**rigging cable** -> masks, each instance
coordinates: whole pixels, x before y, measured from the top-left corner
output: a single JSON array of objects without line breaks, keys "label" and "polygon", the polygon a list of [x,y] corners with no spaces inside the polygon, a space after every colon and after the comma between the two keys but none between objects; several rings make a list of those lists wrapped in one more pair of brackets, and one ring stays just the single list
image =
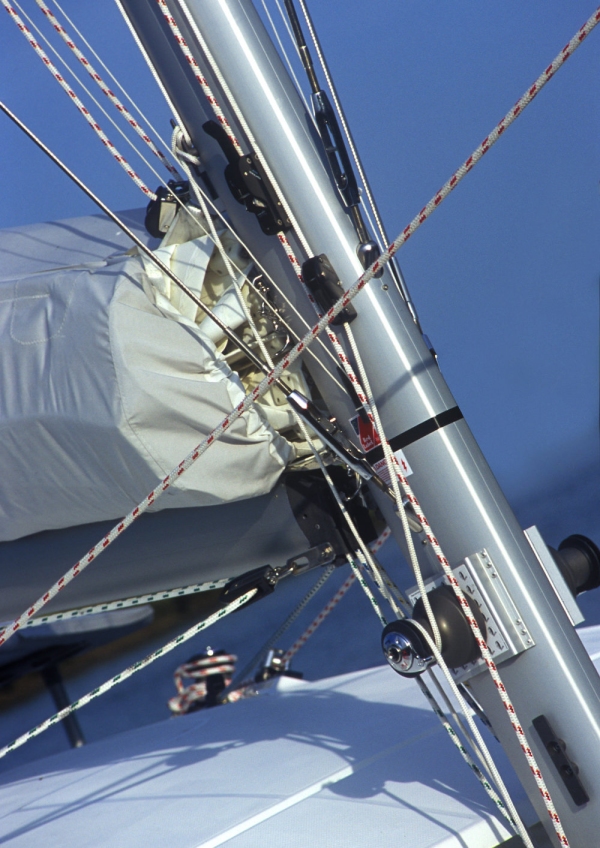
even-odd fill
[{"label": "rigging cable", "polygon": [[[599,7],[510,111],[381,255],[342,295],[339,299],[318,322],[275,367],[213,431],[170,472],[122,521],[115,526],[47,592],[0,633],[0,645],[4,643],[103,551],[180,477],[237,418],[271,387],[273,383],[283,372],[370,281],[373,277],[409,239],[486,153],[514,120],[518,117],[600,21]],[[0,109],[12,120],[85,191],[89,191],[60,161],[1,101]],[[102,204],[103,211],[112,216],[110,210]]]},{"label": "rigging cable", "polygon": [[[63,17],[77,34],[88,49],[131,105],[132,107],[162,145],[164,149],[168,151],[169,147],[167,143],[162,136],[120,83],[88,41],[62,7],[57,0],[53,0],[54,5],[59,11]],[[140,51],[143,56],[143,50]]]},{"label": "rigging cable", "polygon": [[0,0],[6,11],[27,40],[30,45],[66,93],[104,145],[111,153],[113,157],[142,192],[150,199],[155,199],[155,194],[148,188],[106,135],[99,125],[93,118],[89,111],[70,87],[34,37],[29,29],[22,20],[14,8],[10,5],[9,0]]},{"label": "rigging cable", "polygon": [[10,752],[64,719],[71,714],[106,692],[182,644],[247,603],[256,593],[258,589],[252,589],[202,621],[196,624],[166,644],[143,659],[134,663],[121,672],[39,724],[7,745],[0,749],[0,759]]},{"label": "rigging cable", "polygon": [[156,146],[127,108],[106,84],[102,78],[74,42],[65,29],[59,22],[51,10],[43,0],[35,0],[39,8],[49,21],[53,27],[99,87],[120,114],[126,119],[129,124],[165,167],[176,181],[180,181],[181,177],[176,168],[169,162],[167,158]]},{"label": "rigging cable", "polygon": [[274,35],[289,71],[290,75],[294,82],[296,90],[303,102],[308,114],[310,114],[310,110],[303,91],[301,87],[293,67],[278,31],[275,22],[274,22],[265,0],[261,0],[262,6],[267,17]]},{"label": "rigging cable", "polygon": [[[379,258],[344,293],[313,328],[209,435],[205,440],[180,463],[141,503],[47,593],[0,635],[1,645],[29,618],[55,594],[71,579],[80,572],[83,562],[87,565],[152,503],[164,491],[250,406],[269,389],[273,383],[315,337],[325,328],[407,241],[474,166],[491,148],[500,136],[532,100],[600,21],[600,7],[588,20],[509,112],[418,214]],[[476,621],[472,619],[471,625],[475,635],[479,631],[482,652],[539,788],[561,844],[566,848],[569,844],[539,769],[498,672],[483,640]],[[1,109],[31,137],[36,138],[2,103]],[[414,495],[411,502],[422,523],[426,520]],[[460,601],[461,596],[470,616],[468,604],[458,585],[453,587]],[[438,556],[444,569],[451,570],[440,549]],[[405,478],[400,477],[405,490],[411,491]],[[36,139],[37,144],[50,155],[49,151]]]},{"label": "rigging cable", "polygon": [[[369,204],[377,226],[382,248],[390,243],[365,171],[357,149],[344,112],[312,19],[305,0],[298,0],[311,38],[337,113],[345,135]],[[420,324],[416,308],[412,302],[408,288],[400,268],[396,262],[390,262],[390,268],[402,295],[416,324],[420,329]]]}]

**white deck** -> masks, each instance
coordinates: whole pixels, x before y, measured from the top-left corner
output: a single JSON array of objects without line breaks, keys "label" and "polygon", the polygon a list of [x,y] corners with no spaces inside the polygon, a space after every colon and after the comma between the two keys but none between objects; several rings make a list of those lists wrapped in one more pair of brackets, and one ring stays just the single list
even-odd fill
[{"label": "white deck", "polygon": [[[240,848],[248,846],[337,846],[398,845],[416,848],[491,848],[509,836],[476,780],[462,762],[415,685],[383,667],[311,683],[285,679],[256,698],[155,724],[24,766],[3,775],[0,841],[16,848],[40,842],[46,845],[115,848],[124,846],[206,848],[226,844]],[[523,810],[523,798],[513,779],[512,786]]]},{"label": "white deck", "polygon": [[[282,678],[259,696],[226,706],[152,724],[10,769],[9,756],[3,763],[9,770],[0,776],[0,843],[16,848],[29,848],[34,844],[75,848],[198,848],[272,846],[290,848],[346,848],[393,845],[402,848],[492,848],[509,836],[501,819],[449,740],[413,682],[397,676],[386,666],[346,674],[311,683]],[[526,825],[535,817],[498,744],[488,735],[489,744]],[[592,659],[600,663],[600,626],[579,631]]]}]

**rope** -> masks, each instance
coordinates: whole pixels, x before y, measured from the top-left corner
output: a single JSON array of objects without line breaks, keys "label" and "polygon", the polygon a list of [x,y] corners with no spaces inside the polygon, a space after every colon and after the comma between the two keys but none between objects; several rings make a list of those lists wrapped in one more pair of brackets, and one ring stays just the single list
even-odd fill
[{"label": "rope", "polygon": [[[479,768],[463,744],[430,690],[422,679],[418,677],[417,682],[422,692],[428,700],[433,711],[439,719],[450,738],[469,767],[474,773],[488,795],[514,829],[523,836],[517,822],[521,821],[517,814],[517,820],[513,819],[507,810],[506,806],[493,787]],[[522,830],[527,838],[524,842],[525,848],[534,848],[524,827],[521,822]]]},{"label": "rope", "polygon": [[[195,657],[180,665],[174,672],[174,682],[178,694],[168,700],[168,705],[171,712],[177,715],[185,714],[206,704],[206,699],[209,692],[208,678],[219,674],[223,679],[223,683],[228,686],[234,672],[237,656],[223,652],[213,653],[209,648],[206,653]],[[185,687],[183,682],[184,677],[197,681]]]},{"label": "rope", "polygon": [[133,664],[101,685],[39,724],[7,745],[0,749],[0,759],[10,752],[64,719],[66,717],[149,665],[159,658],[190,639],[213,624],[241,607],[256,594],[257,590],[253,589],[189,629],[140,661]]},{"label": "rope", "polygon": [[[415,680],[429,702],[464,759],[480,781],[484,789],[503,814],[520,834],[524,841],[525,848],[534,848],[522,823],[513,802],[489,751],[475,724],[464,700],[448,668],[429,633],[419,626],[427,636],[427,641],[433,645],[434,655],[455,694],[471,730],[473,739],[477,740],[473,745],[473,749],[485,764],[504,798],[504,804],[459,740],[456,733],[447,720],[436,700],[420,675]],[[383,626],[386,624],[375,599],[365,580],[353,566],[355,573],[359,578],[359,582]],[[399,618],[403,618],[404,614],[400,613]],[[463,726],[459,720],[457,725]],[[469,740],[470,734],[465,734]],[[439,686],[434,677],[434,682]]]},{"label": "rope", "polygon": [[[58,0],[53,0],[54,5],[69,24],[120,91],[124,97],[128,100],[132,107],[161,143],[164,148],[168,150],[168,145],[160,133],[128,93],[103,60],[59,3]],[[144,55],[142,44],[136,41],[142,55]],[[159,90],[163,90],[159,82]],[[168,104],[168,97],[165,98]],[[118,11],[123,11],[120,7]],[[116,5],[119,6],[118,0]],[[156,80],[155,71],[154,76]]]},{"label": "rope", "polygon": [[253,657],[236,676],[232,683],[228,685],[226,690],[222,694],[223,698],[231,691],[243,686],[248,677],[255,667],[288,629],[297,618],[310,601],[319,591],[335,570],[334,565],[328,567],[302,599],[278,629],[267,641]]},{"label": "rope", "polygon": [[181,176],[175,167],[171,164],[163,153],[156,146],[127,108],[108,86],[57,19],[55,15],[43,0],[35,0],[42,13],[47,17],[54,29],[60,36],[96,83],[114,106],[119,113],[123,115],[129,124],[176,180],[181,180]]},{"label": "rope", "polygon": [[30,45],[56,80],[58,82],[93,130],[118,163],[143,193],[150,199],[155,199],[156,195],[148,188],[106,135],[99,125],[93,118],[89,111],[70,87],[29,30],[16,11],[7,0],[0,0],[11,18],[27,40]]},{"label": "rope", "polygon": [[160,497],[253,403],[267,391],[284,370],[292,364],[324,329],[356,296],[374,276],[406,242],[491,147],[500,135],[524,109],[600,21],[600,7],[590,18],[510,112],[422,210],[413,219],[379,258],[344,292],[340,298],[275,367],[220,423],[187,457],[160,482],[157,487],[80,560],[25,612],[0,633],[0,645],[4,644],[20,627],[54,597]]},{"label": "rope", "polygon": [[224,587],[229,582],[229,578],[196,584],[113,601],[69,610],[36,618],[29,619],[26,623],[25,627],[32,627],[94,614],[132,607],[208,591],[213,591]]},{"label": "rope", "polygon": [[[467,600],[418,501],[405,477],[398,472],[398,478],[408,499],[424,529],[427,538],[455,594],[474,635],[485,663],[497,690],[539,790],[561,845],[568,848],[569,844],[557,812],[525,733],[484,638]],[[436,645],[435,660],[441,657]],[[445,673],[445,662],[441,666]]]},{"label": "rope", "polygon": [[210,87],[199,66],[189,48],[175,20],[171,15],[165,0],[157,0],[160,9],[173,35],[203,92],[210,104],[218,121],[224,129],[237,154],[243,156],[243,150]]},{"label": "rope", "polygon": [[284,654],[283,661],[285,663],[289,662],[301,648],[305,645],[308,640],[342,599],[354,583],[356,576],[353,572],[343,583],[331,599],[319,613],[304,632]]},{"label": "rope", "polygon": [[[388,237],[367,177],[344,112],[313,22],[305,0],[299,0],[300,6],[320,64],[345,136],[361,181],[378,230],[382,245],[388,244]],[[417,313],[401,271],[399,267],[391,262],[390,267],[397,272],[397,280],[402,295],[416,324],[420,327]]]},{"label": "rope", "polygon": [[441,636],[437,622],[433,614],[427,594],[412,536],[398,484],[395,468],[398,464],[384,432],[383,427],[370,385],[366,371],[351,328],[347,325],[346,330],[349,343],[357,364],[362,382],[366,392],[366,403],[376,430],[380,435],[380,439],[396,503],[397,512],[400,518],[411,563],[423,602],[425,611],[433,633],[436,646],[441,649]]},{"label": "rope", "polygon": [[522,839],[526,848],[535,848],[521,820],[502,778],[461,693],[450,671],[441,654],[427,630],[417,622],[413,620],[413,624],[419,629],[429,644],[435,659],[447,680],[462,710],[469,725],[471,732],[476,740],[480,750],[484,757],[488,768],[496,784],[500,789],[504,797],[506,805]]}]

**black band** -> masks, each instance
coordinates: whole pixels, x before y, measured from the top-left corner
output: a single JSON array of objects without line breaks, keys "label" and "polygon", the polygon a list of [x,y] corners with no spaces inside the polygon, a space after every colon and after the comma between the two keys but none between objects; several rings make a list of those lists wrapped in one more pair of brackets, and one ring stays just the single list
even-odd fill
[{"label": "black band", "polygon": [[[389,441],[393,452],[400,450],[443,427],[456,422],[463,418],[463,414],[457,405],[425,421],[394,437]],[[383,448],[380,445],[365,454],[371,465],[384,458]]]}]

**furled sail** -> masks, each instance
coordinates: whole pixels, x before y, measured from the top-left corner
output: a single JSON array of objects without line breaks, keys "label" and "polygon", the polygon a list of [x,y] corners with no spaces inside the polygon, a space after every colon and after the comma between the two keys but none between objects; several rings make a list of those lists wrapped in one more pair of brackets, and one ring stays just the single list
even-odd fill
[{"label": "furled sail", "polygon": [[[121,251],[89,262],[89,254],[72,255],[70,265],[18,275],[12,273],[0,281],[0,365],[3,389],[0,398],[0,540],[15,539],[40,531],[117,518],[128,512],[241,400],[245,392],[240,376],[229,366],[221,330],[155,268],[135,253]],[[269,424],[268,415],[285,428],[290,413],[259,405],[234,424],[220,441],[156,504],[156,509],[212,505],[257,496],[271,490],[293,453],[293,446]],[[236,291],[222,264],[222,259],[200,223],[187,215],[184,224],[175,220],[160,248],[162,259],[231,326],[238,327],[245,321]],[[250,263],[243,253],[233,256],[242,283]]]}]

